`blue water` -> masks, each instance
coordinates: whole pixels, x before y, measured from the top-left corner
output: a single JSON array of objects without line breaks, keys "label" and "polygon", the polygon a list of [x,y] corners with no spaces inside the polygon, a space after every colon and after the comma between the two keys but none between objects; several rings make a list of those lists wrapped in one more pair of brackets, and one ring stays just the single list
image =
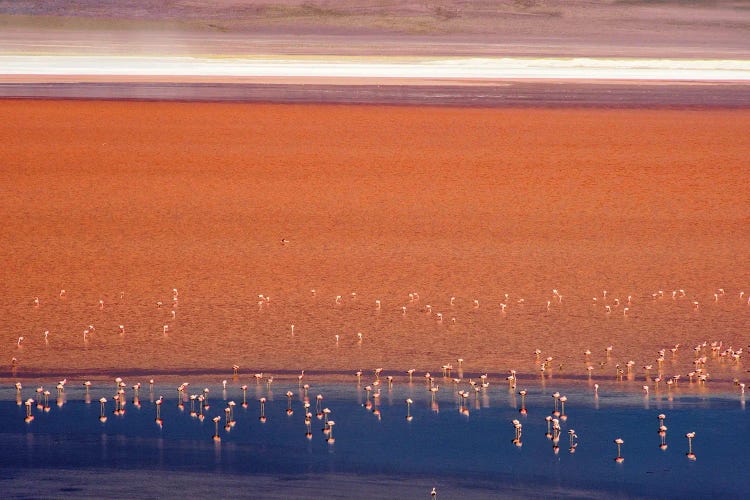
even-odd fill
[{"label": "blue water", "polygon": [[[410,496],[406,486],[414,477],[426,484],[433,483],[466,497],[513,493],[518,494],[591,496],[702,497],[711,495],[748,496],[750,485],[742,479],[750,464],[750,455],[742,446],[750,428],[743,398],[733,392],[697,395],[689,390],[645,395],[600,389],[598,398],[590,387],[528,387],[527,416],[519,414],[520,397],[503,384],[495,384],[465,399],[468,412],[461,412],[456,388],[446,380],[436,395],[436,407],[423,381],[383,388],[379,401],[371,397],[373,409],[366,409],[366,392],[355,384],[312,384],[308,394],[315,415],[316,394],[323,394],[323,406],[330,409],[335,443],[326,443],[323,420],[312,415],[312,440],[305,437],[303,392],[295,382],[275,382],[270,392],[264,384],[250,383],[247,409],[241,406],[243,396],[238,383],[230,384],[225,393],[218,384],[212,385],[204,422],[190,415],[190,401],[178,408],[176,387],[156,386],[151,394],[147,386],[141,387],[141,408],[134,406],[130,389],[124,415],[113,415],[114,384],[94,384],[88,404],[81,388],[68,388],[61,407],[52,395],[48,412],[33,407],[34,421],[25,423],[26,408],[16,402],[14,387],[6,385],[0,391],[0,466],[18,482],[37,469],[95,470],[99,481],[107,482],[107,474],[122,470],[173,473],[185,472],[247,478],[259,475],[284,478],[351,475],[355,484],[384,476],[396,480],[392,497]],[[568,397],[557,453],[548,437],[546,418],[553,410],[555,390]],[[660,450],[657,414],[666,413],[668,449]],[[223,428],[227,400],[235,400],[235,425],[228,432]],[[686,432],[697,432],[692,446],[697,460],[688,460]],[[515,446],[513,418],[522,423],[522,447]],[[161,411],[162,427],[155,422],[156,408],[152,400],[164,395]],[[266,423],[259,422],[259,397],[266,397]],[[214,443],[214,416],[221,416],[220,443]],[[99,422],[101,396],[107,397],[106,422]],[[623,438],[622,463],[616,463],[617,449],[613,439]],[[569,429],[577,434],[575,453],[569,451]],[[292,415],[287,415],[287,390],[293,390]],[[22,399],[36,396],[30,384],[25,384]],[[412,398],[411,421],[406,421],[406,398]],[[187,393],[196,393],[204,384],[191,385]],[[472,389],[465,382],[458,390]]]}]

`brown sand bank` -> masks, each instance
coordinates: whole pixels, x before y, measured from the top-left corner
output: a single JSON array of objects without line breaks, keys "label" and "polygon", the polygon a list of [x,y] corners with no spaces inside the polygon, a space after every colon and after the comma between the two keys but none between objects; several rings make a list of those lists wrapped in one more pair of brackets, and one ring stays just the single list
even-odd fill
[{"label": "brown sand bank", "polygon": [[[66,101],[0,101],[0,228],[0,338],[3,372],[8,373],[11,356],[18,359],[19,373],[226,370],[235,362],[247,370],[353,370],[360,368],[439,370],[440,365],[464,357],[467,370],[537,372],[534,348],[556,358],[562,375],[583,376],[582,350],[591,348],[597,376],[612,377],[615,362],[653,363],[658,349],[680,342],[686,351],[669,362],[676,373],[692,367],[690,346],[709,339],[740,347],[745,343],[750,309],[738,294],[750,291],[750,216],[748,164],[750,112],[743,110],[474,109],[411,107]],[[729,381],[742,364],[711,370]],[[608,344],[616,348],[609,364],[598,365]],[[179,302],[172,305],[172,288],[179,289]],[[714,294],[720,286],[727,292],[714,302]],[[672,301],[672,289],[687,291]],[[259,293],[271,298],[259,306]]]}]

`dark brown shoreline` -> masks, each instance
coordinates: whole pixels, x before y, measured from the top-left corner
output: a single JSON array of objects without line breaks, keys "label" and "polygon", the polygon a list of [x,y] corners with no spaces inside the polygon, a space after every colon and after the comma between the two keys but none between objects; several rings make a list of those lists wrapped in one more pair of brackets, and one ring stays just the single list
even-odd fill
[{"label": "dark brown shoreline", "polygon": [[0,83],[0,99],[100,100],[192,102],[328,104],[417,105],[483,108],[573,108],[577,107],[655,109],[745,109],[750,107],[750,85],[739,83],[657,83],[526,82],[510,81],[501,85],[397,85],[359,84],[355,85],[294,83],[290,84],[259,83],[155,82],[106,82]]}]

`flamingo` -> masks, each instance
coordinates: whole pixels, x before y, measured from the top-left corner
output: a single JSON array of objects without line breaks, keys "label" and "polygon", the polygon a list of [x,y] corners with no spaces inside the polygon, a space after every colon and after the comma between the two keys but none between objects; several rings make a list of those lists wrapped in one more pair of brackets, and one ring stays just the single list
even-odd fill
[{"label": "flamingo", "polygon": [[231,410],[228,406],[224,409],[225,415],[225,425],[224,427],[227,432],[231,429],[230,420],[230,416]]},{"label": "flamingo", "polygon": [[220,442],[221,440],[220,436],[219,435],[219,429],[218,425],[221,419],[220,415],[213,418],[213,420],[214,424],[215,422],[215,434],[212,439],[216,442]]},{"label": "flamingo", "polygon": [[317,396],[316,394],[316,412],[318,419],[322,418],[323,415],[322,410],[322,404],[323,398],[322,394],[318,394]]},{"label": "flamingo", "polygon": [[552,396],[554,400],[554,410],[552,414],[555,416],[559,416],[561,414],[558,410],[558,401],[561,397],[559,392],[556,392],[552,394]]},{"label": "flamingo", "polygon": [[100,415],[99,419],[102,423],[106,422],[107,418],[105,415],[105,405],[107,401],[108,400],[104,397],[103,397],[99,399],[100,405]]},{"label": "flamingo", "polygon": [[568,431],[570,439],[570,444],[569,451],[570,453],[574,453],[576,449],[578,444],[574,441],[578,436],[576,434],[574,429],[571,429]]},{"label": "flamingo", "polygon": [[692,441],[695,436],[695,432],[689,432],[685,435],[688,440],[689,448],[688,453],[685,455],[691,460],[696,460],[696,455],[693,453],[692,448]]},{"label": "flamingo", "polygon": [[[308,415],[310,414],[308,412],[306,415],[305,421],[306,429],[306,433],[305,435],[308,440],[312,440],[311,420]],[[306,403],[307,406],[310,403]]]},{"label": "flamingo", "polygon": [[621,463],[625,460],[624,459],[621,455],[621,447],[624,442],[622,438],[617,438],[613,441],[617,446],[618,450],[618,454],[615,460],[617,463]]},{"label": "flamingo", "polygon": [[242,404],[243,408],[247,408],[248,405],[246,399],[246,395],[248,386],[247,385],[243,385],[242,384],[241,389],[243,392],[243,402]]},{"label": "flamingo", "polygon": [[198,420],[202,422],[205,418],[203,414],[204,402],[205,399],[203,394],[199,394],[196,399],[198,400],[199,404],[199,409]]},{"label": "flamingo", "polygon": [[210,407],[208,403],[208,395],[210,391],[208,388],[204,388],[203,393],[203,406],[207,411]]},{"label": "flamingo", "polygon": [[510,370],[510,375],[507,377],[509,389],[514,389],[516,385],[516,371],[514,370]]},{"label": "flamingo", "polygon": [[553,438],[552,436],[554,447],[552,448],[557,447],[557,443],[559,442],[560,432],[561,431],[560,422],[558,419],[552,419]]},{"label": "flamingo", "polygon": [[522,424],[517,420],[515,419],[511,421],[514,426],[515,430],[515,437],[512,442],[518,446],[522,446],[521,440],[522,430]]},{"label": "flamingo", "polygon": [[288,399],[287,415],[292,415],[293,411],[291,407],[292,402],[293,392],[291,391],[287,391],[286,395]]},{"label": "flamingo", "polygon": [[525,407],[525,398],[528,392],[524,389],[518,392],[518,393],[521,397],[521,407],[519,411],[522,415],[526,415],[527,411]]},{"label": "flamingo", "polygon": [[666,439],[666,435],[667,427],[663,424],[666,417],[663,413],[658,415],[659,424],[658,433],[660,437],[660,446],[659,444],[660,449],[665,450],[667,449]]},{"label": "flamingo", "polygon": [[24,402],[26,409],[26,416],[24,420],[26,423],[30,423],[35,418],[32,414],[32,405],[34,402],[34,400],[30,398],[28,399],[27,399],[25,403]]},{"label": "flamingo", "polygon": [[160,416],[160,412],[161,406],[163,402],[163,396],[160,396],[158,400],[155,402],[156,408],[156,418],[155,420],[157,424],[161,427],[161,426],[163,422]]},{"label": "flamingo", "polygon": [[366,393],[366,399],[365,408],[369,409],[373,406],[370,400],[370,392],[372,391],[372,387],[369,385],[364,388],[364,390]]},{"label": "flamingo", "polygon": [[413,405],[413,401],[411,398],[407,398],[405,401],[407,405],[407,413],[406,420],[410,422],[413,418],[410,413],[410,407],[412,403]]},{"label": "flamingo", "polygon": [[267,419],[266,420],[265,411],[264,413],[265,408],[266,398],[262,396],[259,400],[260,406],[260,415],[259,420],[261,423],[265,423]]}]

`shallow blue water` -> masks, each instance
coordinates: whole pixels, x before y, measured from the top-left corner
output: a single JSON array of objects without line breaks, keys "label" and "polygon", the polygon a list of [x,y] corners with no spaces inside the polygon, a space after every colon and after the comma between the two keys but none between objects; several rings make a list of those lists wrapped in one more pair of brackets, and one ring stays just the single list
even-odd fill
[{"label": "shallow blue water", "polygon": [[[383,387],[379,402],[373,397],[373,409],[366,409],[366,392],[355,384],[313,384],[308,393],[314,414],[317,394],[322,394],[334,425],[335,444],[326,443],[323,420],[312,417],[312,439],[306,439],[302,388],[275,382],[271,393],[264,384],[249,385],[247,409],[241,406],[243,396],[238,384],[230,384],[226,392],[212,385],[204,422],[190,415],[190,401],[178,409],[176,388],[155,386],[153,398],[163,395],[161,428],[155,421],[156,409],[147,386],[141,389],[141,408],[134,406],[130,392],[124,415],[113,415],[114,384],[91,388],[91,403],[85,403],[82,389],[70,388],[61,407],[52,398],[48,413],[33,406],[34,421],[25,423],[26,408],[16,403],[15,388],[5,386],[0,392],[0,468],[15,471],[17,477],[36,469],[95,469],[103,482],[115,470],[210,473],[224,475],[296,477],[306,475],[353,474],[364,482],[373,477],[414,478],[464,485],[466,496],[479,496],[533,487],[539,495],[556,491],[586,492],[593,496],[703,497],[716,494],[744,497],[750,494],[750,485],[742,479],[750,463],[750,456],[742,446],[750,426],[743,399],[736,393],[701,395],[687,393],[637,394],[602,390],[597,398],[590,387],[528,387],[527,416],[519,414],[520,397],[504,385],[493,385],[465,399],[467,411],[461,412],[454,384],[444,383],[437,394],[435,407],[424,383]],[[546,418],[553,410],[555,390],[568,397],[557,453],[548,437]],[[660,450],[657,414],[666,413],[668,449]],[[227,400],[236,400],[235,424],[228,433],[223,427]],[[521,448],[514,444],[513,418],[522,423]],[[693,441],[694,461],[687,458],[688,444],[685,433],[697,432]],[[616,437],[622,438],[624,463],[616,463]],[[214,443],[214,416],[221,416],[220,443]],[[258,397],[266,397],[266,422],[261,424]],[[106,422],[99,422],[101,396],[107,397]],[[569,429],[577,434],[575,453],[569,451]],[[287,415],[287,390],[293,390],[292,415]],[[406,421],[406,398],[412,398],[411,421]],[[23,399],[36,395],[30,387],[23,388]]]}]

